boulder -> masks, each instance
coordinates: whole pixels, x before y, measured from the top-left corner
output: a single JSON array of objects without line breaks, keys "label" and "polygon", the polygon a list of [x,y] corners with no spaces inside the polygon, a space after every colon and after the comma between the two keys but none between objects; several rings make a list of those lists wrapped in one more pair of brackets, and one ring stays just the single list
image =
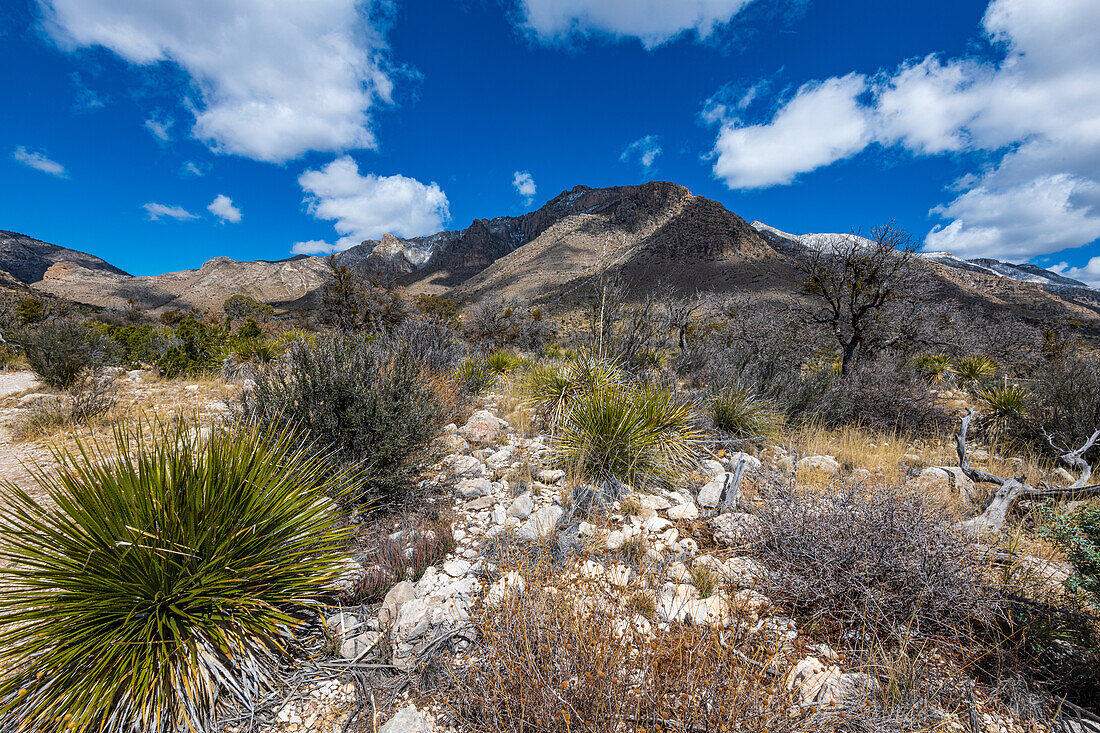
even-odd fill
[{"label": "boulder", "polygon": [[426,714],[421,712],[413,705],[409,705],[380,727],[377,733],[433,733],[435,728],[433,720]]},{"label": "boulder", "polygon": [[704,475],[712,477],[724,473],[726,469],[721,462],[711,459],[702,461],[700,470]]},{"label": "boulder", "polygon": [[739,451],[731,454],[725,458],[725,466],[731,471],[735,471],[741,460],[745,460],[746,470],[757,470],[761,468],[762,464],[760,460],[754,456],[743,451]]},{"label": "boulder", "polygon": [[690,501],[668,508],[668,517],[673,520],[690,520],[698,518],[700,513],[698,507],[694,501]]},{"label": "boulder", "polygon": [[553,485],[558,483],[564,479],[566,475],[565,470],[555,469],[545,469],[538,472],[535,477],[538,481],[548,485]]},{"label": "boulder", "polygon": [[700,506],[708,508],[716,508],[721,505],[728,503],[727,498],[736,504],[738,496],[727,497],[727,494],[733,486],[734,474],[730,472],[725,472],[713,478],[699,490],[697,501]]},{"label": "boulder", "polygon": [[838,473],[841,467],[839,463],[833,456],[825,455],[818,455],[814,456],[807,456],[798,461],[796,465],[799,471],[813,471],[827,473]]},{"label": "boulder", "polygon": [[461,498],[468,499],[474,499],[492,494],[492,485],[490,481],[484,478],[468,478],[460,481],[456,487],[456,492]]},{"label": "boulder", "polygon": [[416,598],[415,585],[407,580],[396,584],[388,591],[378,612],[378,619],[380,627],[385,628],[396,619],[401,608],[405,603]]},{"label": "boulder", "polygon": [[513,501],[507,510],[507,516],[514,517],[518,519],[526,519],[534,510],[534,501],[531,492],[524,492]]},{"label": "boulder", "polygon": [[831,706],[858,703],[867,695],[877,690],[879,686],[877,680],[869,675],[860,673],[843,673],[840,667],[826,664],[816,657],[807,657],[796,664],[788,674],[786,683],[788,688],[795,692],[802,706]]},{"label": "boulder", "polygon": [[485,471],[484,465],[476,458],[472,456],[455,453],[444,458],[443,464],[457,479],[481,477]]},{"label": "boulder", "polygon": [[540,509],[531,516],[527,520],[516,532],[516,538],[524,540],[532,541],[549,537],[555,530],[560,519],[564,512],[560,506],[550,505]]},{"label": "boulder", "polygon": [[480,410],[473,413],[463,427],[458,430],[468,442],[479,444],[487,444],[493,442],[507,425],[504,421],[498,418],[487,410]]}]

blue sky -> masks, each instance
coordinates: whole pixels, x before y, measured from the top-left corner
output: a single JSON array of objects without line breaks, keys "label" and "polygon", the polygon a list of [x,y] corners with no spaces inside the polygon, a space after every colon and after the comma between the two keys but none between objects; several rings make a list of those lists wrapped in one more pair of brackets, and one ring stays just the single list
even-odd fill
[{"label": "blue sky", "polygon": [[927,0],[922,3],[833,0],[313,0],[309,3],[265,0],[5,0],[0,17],[0,227],[98,255],[137,275],[194,267],[212,257],[280,259],[294,252],[323,253],[389,232],[408,236],[467,226],[473,218],[523,213],[575,184],[601,186],[670,179],[739,213],[791,232],[845,231],[896,219],[929,249],[1039,263],[1100,285],[1100,4],[1092,0]]}]

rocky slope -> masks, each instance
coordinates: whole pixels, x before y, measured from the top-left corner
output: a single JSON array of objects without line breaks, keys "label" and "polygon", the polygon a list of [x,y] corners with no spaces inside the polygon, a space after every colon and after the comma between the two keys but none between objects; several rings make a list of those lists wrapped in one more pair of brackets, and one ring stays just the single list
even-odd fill
[{"label": "rocky slope", "polygon": [[[569,309],[593,296],[592,282],[602,271],[620,275],[629,286],[644,288],[666,283],[682,290],[743,291],[766,297],[789,295],[801,282],[791,258],[804,248],[818,246],[830,235],[792,235],[756,221],[751,225],[719,204],[669,182],[652,182],[641,185],[595,189],[579,185],[523,216],[475,220],[468,228],[407,239],[387,234],[380,240],[369,240],[335,256],[335,261],[365,274],[382,272],[413,292],[446,294],[466,304],[489,295],[522,297]],[[239,293],[292,309],[313,306],[331,268],[326,258],[300,256],[283,260],[243,262],[217,257],[197,269],[146,277],[133,277],[96,257],[10,233],[0,233],[0,266],[25,285],[82,303],[122,309],[130,299],[147,310],[160,311],[175,307],[217,311],[226,297]],[[967,307],[1009,311],[1031,319],[1072,319],[1100,326],[1100,293],[1079,282],[1036,267],[983,260],[962,260],[944,252],[925,255],[942,282],[941,296]]]}]

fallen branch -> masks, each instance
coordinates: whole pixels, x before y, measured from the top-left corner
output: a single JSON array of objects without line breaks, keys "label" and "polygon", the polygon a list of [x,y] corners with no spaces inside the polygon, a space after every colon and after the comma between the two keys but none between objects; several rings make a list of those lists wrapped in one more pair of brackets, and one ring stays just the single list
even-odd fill
[{"label": "fallen branch", "polygon": [[[1069,486],[1062,488],[1045,486],[1039,489],[1013,477],[1005,478],[970,466],[967,454],[966,439],[969,426],[975,415],[973,408],[968,408],[966,415],[962,418],[956,439],[960,470],[975,483],[991,483],[1001,486],[982,513],[958,524],[961,530],[974,537],[1000,533],[1005,522],[1020,500],[1031,499],[1048,499],[1083,498],[1100,494],[1100,484],[1085,485],[1091,476],[1091,468],[1082,456],[1100,439],[1100,430],[1096,431],[1080,448],[1060,454],[1060,459],[1071,467],[1081,471],[1080,477]],[[1054,446],[1048,435],[1048,441]]]}]

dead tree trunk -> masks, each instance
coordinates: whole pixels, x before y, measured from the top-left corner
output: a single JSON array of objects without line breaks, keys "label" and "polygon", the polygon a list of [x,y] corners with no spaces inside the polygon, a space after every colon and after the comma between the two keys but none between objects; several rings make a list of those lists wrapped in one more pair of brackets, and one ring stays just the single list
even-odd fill
[{"label": "dead tree trunk", "polygon": [[[968,408],[966,415],[962,418],[956,439],[960,470],[975,483],[993,483],[1000,487],[988,505],[981,514],[958,524],[965,533],[975,537],[1000,532],[1005,522],[1019,501],[1023,499],[1051,499],[1080,498],[1100,494],[1100,484],[1087,485],[1091,475],[1091,466],[1082,456],[1100,439],[1099,429],[1078,449],[1062,453],[1059,458],[1072,468],[1081,472],[1077,480],[1069,486],[1062,488],[1046,486],[1034,487],[1014,477],[1004,478],[970,466],[967,456],[966,439],[968,428],[975,414],[973,408]],[[1052,439],[1047,439],[1057,451]]]}]

